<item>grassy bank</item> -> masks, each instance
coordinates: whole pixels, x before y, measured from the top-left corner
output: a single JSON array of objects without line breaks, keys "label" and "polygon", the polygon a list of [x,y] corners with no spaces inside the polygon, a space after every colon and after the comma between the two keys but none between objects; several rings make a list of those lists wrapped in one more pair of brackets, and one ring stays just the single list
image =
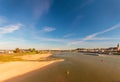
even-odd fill
[{"label": "grassy bank", "polygon": [[[0,62],[5,62],[18,61],[23,61],[30,60],[34,59],[37,54],[37,58],[36,56],[37,59],[34,60],[38,61],[43,61],[56,60],[56,58],[49,57],[45,57],[44,59],[44,54],[47,55],[48,54],[52,54],[49,52],[43,52],[36,54],[36,52],[29,52],[25,53],[19,53],[5,54],[0,54]],[[42,57],[43,57],[43,58],[42,59]]]},{"label": "grassy bank", "polygon": [[22,59],[17,57],[14,55],[0,55],[0,62],[4,62],[17,61],[22,61]]}]

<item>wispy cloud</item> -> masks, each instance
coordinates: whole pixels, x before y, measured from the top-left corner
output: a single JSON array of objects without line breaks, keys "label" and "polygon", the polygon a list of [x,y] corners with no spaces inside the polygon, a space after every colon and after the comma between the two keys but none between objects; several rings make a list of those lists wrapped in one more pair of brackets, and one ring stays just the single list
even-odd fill
[{"label": "wispy cloud", "polygon": [[6,23],[7,22],[5,17],[4,16],[0,16],[0,24]]},{"label": "wispy cloud", "polygon": [[81,9],[89,5],[95,1],[93,0],[88,0],[82,4],[79,8]]},{"label": "wispy cloud", "polygon": [[73,20],[72,26],[74,27],[78,25],[80,22],[82,18],[83,20],[83,15],[79,14],[81,15],[76,16],[74,22]]},{"label": "wispy cloud", "polygon": [[64,38],[69,38],[75,35],[76,34],[74,34],[70,33],[72,34],[67,34],[62,37]]},{"label": "wispy cloud", "polygon": [[103,34],[105,33],[113,30],[120,27],[120,23],[117,24],[105,30],[92,34],[87,36],[88,37],[83,38],[83,41],[90,40],[92,39],[98,35]]},{"label": "wispy cloud", "polygon": [[33,13],[36,21],[38,19],[43,15],[47,13],[48,13],[49,10],[52,4],[53,0],[34,0],[34,8]]},{"label": "wispy cloud", "polygon": [[117,24],[109,28],[99,32],[94,33],[90,35],[89,35],[82,39],[77,41],[70,42],[69,45],[77,44],[83,42],[90,40],[96,39],[94,38],[97,36],[103,34],[107,32],[111,31],[120,27],[120,23]]},{"label": "wispy cloud", "polygon": [[16,24],[14,25],[9,25],[1,27],[0,28],[0,34],[4,34],[11,33],[21,28],[21,26],[24,26],[21,24]]},{"label": "wispy cloud", "polygon": [[54,38],[42,37],[35,37],[33,38],[41,41],[50,42],[66,42],[66,39]]},{"label": "wispy cloud", "polygon": [[70,47],[79,48],[79,47],[84,48],[107,48],[112,46],[116,46],[116,42],[110,41],[102,41],[100,42],[93,42],[95,43],[89,42],[85,42],[78,45],[74,45],[73,47],[73,45],[69,45]]},{"label": "wispy cloud", "polygon": [[120,40],[120,38],[116,38],[104,37],[95,37],[90,40]]},{"label": "wispy cloud", "polygon": [[51,32],[57,30],[55,28],[46,26],[44,27],[42,27],[44,28],[39,31],[41,32]]},{"label": "wispy cloud", "polygon": [[81,5],[81,2],[79,6],[77,6],[77,8],[73,11],[78,11],[86,7],[87,6],[88,6],[94,2],[96,0],[84,0],[84,1]]}]

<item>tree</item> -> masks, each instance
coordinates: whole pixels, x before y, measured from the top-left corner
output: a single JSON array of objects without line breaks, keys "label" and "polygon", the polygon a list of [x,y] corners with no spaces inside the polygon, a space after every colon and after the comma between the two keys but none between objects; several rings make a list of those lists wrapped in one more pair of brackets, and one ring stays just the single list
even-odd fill
[{"label": "tree", "polygon": [[20,53],[20,49],[18,48],[16,48],[15,51],[15,53]]},{"label": "tree", "polygon": [[31,51],[34,52],[36,51],[34,47]]},{"label": "tree", "polygon": [[27,50],[30,52],[32,52],[32,49],[30,48]]}]

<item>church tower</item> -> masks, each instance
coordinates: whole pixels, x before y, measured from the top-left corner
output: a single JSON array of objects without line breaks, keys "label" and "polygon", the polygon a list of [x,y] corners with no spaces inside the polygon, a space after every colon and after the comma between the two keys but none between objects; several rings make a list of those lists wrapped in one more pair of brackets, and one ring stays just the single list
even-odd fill
[{"label": "church tower", "polygon": [[117,49],[119,52],[120,50],[120,46],[118,42]]}]

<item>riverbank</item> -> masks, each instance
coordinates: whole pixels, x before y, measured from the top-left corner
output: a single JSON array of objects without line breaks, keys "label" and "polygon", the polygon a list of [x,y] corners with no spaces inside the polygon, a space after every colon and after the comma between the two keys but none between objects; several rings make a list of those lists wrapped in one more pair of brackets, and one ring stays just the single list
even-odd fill
[{"label": "riverbank", "polygon": [[63,62],[55,63],[45,67],[28,73],[21,76],[15,77],[7,80],[4,82],[120,82],[120,60],[119,62],[120,58],[115,56],[114,57],[114,58],[110,56],[98,56],[88,55],[80,53],[68,53],[70,52],[62,53],[64,52],[53,55],[54,56],[59,58],[63,58],[65,61]]},{"label": "riverbank", "polygon": [[[44,67],[51,64],[62,61],[64,60],[53,60],[45,61],[46,58],[47,58],[53,54],[44,54],[40,55],[36,54],[37,55],[28,55],[22,56],[22,57],[24,61],[19,61],[5,62],[0,64],[0,82],[3,82],[8,79],[18,76],[23,75],[30,72]],[[39,59],[44,59],[45,60],[44,61],[39,61]]]}]

